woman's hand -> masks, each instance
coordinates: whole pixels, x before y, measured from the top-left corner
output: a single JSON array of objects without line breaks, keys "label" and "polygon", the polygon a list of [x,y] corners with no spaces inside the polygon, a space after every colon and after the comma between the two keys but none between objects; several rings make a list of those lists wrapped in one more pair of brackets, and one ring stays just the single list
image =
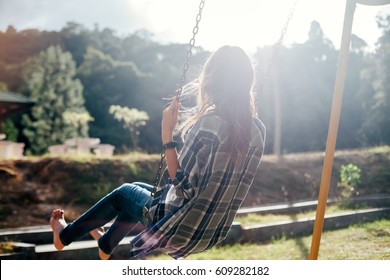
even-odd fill
[{"label": "woman's hand", "polygon": [[[173,131],[177,123],[178,119],[179,110],[180,104],[178,98],[174,98],[169,106],[163,111],[162,118],[162,144],[166,144],[173,141]],[[178,161],[176,149],[165,149],[166,162],[168,170],[170,177],[173,181],[180,166]]]},{"label": "woman's hand", "polygon": [[178,98],[174,98],[169,106],[165,109],[164,110],[162,116],[162,126],[161,124],[162,132],[162,143],[165,144],[169,142],[173,141],[173,131],[177,123],[178,119],[179,110],[180,104]]}]

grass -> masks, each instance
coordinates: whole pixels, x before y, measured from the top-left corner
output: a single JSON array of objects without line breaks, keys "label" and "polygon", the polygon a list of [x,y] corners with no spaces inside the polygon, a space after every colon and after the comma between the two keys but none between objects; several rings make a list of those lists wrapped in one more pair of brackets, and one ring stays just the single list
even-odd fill
[{"label": "grass", "polygon": [[376,147],[368,148],[368,151],[372,153],[386,153],[390,152],[390,146],[378,146]]},{"label": "grass", "polygon": [[[92,162],[95,160],[101,160],[124,161],[129,162],[152,161],[156,161],[160,158],[160,154],[149,154],[144,152],[136,151],[132,151],[122,154],[116,154],[110,157],[99,157],[92,153],[83,155],[72,154],[64,155],[60,156],[60,158],[77,162],[85,163],[86,162]],[[33,161],[36,160],[40,160],[44,158],[55,158],[58,156],[52,156],[49,154],[45,154],[40,156],[34,156],[28,155],[24,156],[24,159]]]},{"label": "grass", "polygon": [[[318,260],[390,260],[390,220],[378,220],[378,221],[351,226],[348,228],[323,232],[320,246]],[[237,244],[230,246],[217,246],[208,251],[190,256],[186,259],[193,260],[303,260],[308,259],[311,245],[311,236],[291,238],[282,238],[265,243],[253,243]],[[155,260],[167,260],[172,259],[168,256],[164,255],[159,255],[148,258]]]},{"label": "grass", "polygon": [[[243,216],[236,217],[235,222],[239,222],[243,226],[248,226],[258,224],[264,224],[281,221],[298,220],[296,219],[310,218],[315,217],[316,213],[316,209],[311,211],[307,211],[295,214],[269,214],[265,215],[255,214],[250,214]],[[326,211],[326,215],[330,214],[341,213],[349,212],[353,210],[352,208],[348,208],[342,204],[336,204],[334,205],[327,206]],[[359,206],[358,209],[362,209],[369,208],[364,206]]]}]

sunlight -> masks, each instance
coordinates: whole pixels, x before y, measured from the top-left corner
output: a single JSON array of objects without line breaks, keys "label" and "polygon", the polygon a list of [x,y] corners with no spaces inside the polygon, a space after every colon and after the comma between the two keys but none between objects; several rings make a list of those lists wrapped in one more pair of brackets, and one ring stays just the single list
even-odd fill
[{"label": "sunlight", "polygon": [[285,3],[292,4],[292,1],[258,1],[254,0],[232,1],[225,1],[219,0],[212,3],[208,3],[209,5],[205,11],[204,21],[202,23],[205,30],[199,35],[200,41],[211,42],[214,48],[222,44],[231,44],[240,45],[246,48],[251,47],[259,46],[267,44],[272,44],[278,39],[291,6]]},{"label": "sunlight", "polygon": [[[273,44],[278,38],[294,1],[277,0],[273,1],[257,0],[215,0],[211,1],[206,1],[205,8],[203,12],[199,33],[197,37],[197,41],[201,45],[210,49],[214,49],[224,44],[231,44],[243,46],[245,48],[251,48],[268,44]],[[157,40],[166,43],[174,41],[185,43],[192,37],[192,31],[199,5],[200,0],[183,1],[177,0],[155,1],[141,1],[136,0],[127,2],[128,8],[136,12],[142,18],[143,24],[152,30]]]},{"label": "sunlight", "polygon": [[[100,1],[86,0],[77,3],[77,10],[71,0],[59,3],[55,1],[38,1],[18,0],[16,1],[0,1],[0,29],[5,31],[10,23],[18,30],[32,28],[51,30],[60,30],[68,21],[73,21],[93,29],[96,23],[100,28],[111,28],[121,35],[125,36],[141,29],[146,30],[154,34],[153,39],[161,43],[188,43],[191,37],[200,0],[121,0],[111,1],[108,9],[107,0]],[[245,49],[250,50],[267,45],[272,45],[278,40],[291,8],[296,0],[206,0],[196,44],[206,49],[212,50],[224,44],[232,44],[239,45]],[[319,22],[324,32],[325,36],[331,40],[337,49],[340,43],[346,0],[299,0],[284,40],[284,44],[302,43],[306,40],[311,21],[315,20]],[[375,45],[376,39],[381,35],[376,23],[376,17],[379,12],[390,15],[390,5],[380,6],[365,6],[358,4],[356,9],[353,28],[353,33],[367,42],[372,50]],[[58,13],[51,12],[58,9]],[[91,14],[91,7],[94,7]]]},{"label": "sunlight", "polygon": [[[210,50],[215,49],[224,44],[232,44],[241,46],[249,51],[253,51],[256,47],[275,44],[280,36],[282,30],[295,1],[277,0],[272,1],[266,0],[215,0],[206,2],[196,43]],[[200,0],[179,1],[181,0],[149,1],[132,0],[128,2],[128,8],[136,11],[146,27],[153,31],[156,40],[165,43],[174,42],[187,43],[192,36],[192,32]],[[284,45],[290,45],[294,43],[301,43],[305,41],[312,21],[317,20],[323,29],[325,36],[329,38],[337,48],[340,42],[346,1],[334,0],[323,1],[299,0],[297,5],[284,40]],[[358,5],[356,11],[356,17],[354,29],[354,33],[364,39],[369,38],[368,42],[372,47],[376,39],[380,34],[376,26],[375,16],[382,10],[389,12],[389,5],[382,7],[370,7]]]}]

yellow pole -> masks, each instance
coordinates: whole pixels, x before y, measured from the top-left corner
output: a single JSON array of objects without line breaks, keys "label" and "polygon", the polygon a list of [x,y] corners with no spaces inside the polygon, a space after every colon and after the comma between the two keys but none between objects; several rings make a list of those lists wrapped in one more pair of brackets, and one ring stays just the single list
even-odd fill
[{"label": "yellow pole", "polygon": [[311,248],[309,259],[316,260],[318,256],[320,242],[324,221],[325,211],[327,200],[330,182],[335,148],[336,144],[337,134],[340,116],[342,100],[346,74],[350,43],[354,11],[355,11],[356,4],[355,0],[347,0],[345,13],[343,30],[341,44],[339,54],[337,71],[333,96],[333,100],[328,132],[325,154],[320,187],[317,209],[313,232]]}]

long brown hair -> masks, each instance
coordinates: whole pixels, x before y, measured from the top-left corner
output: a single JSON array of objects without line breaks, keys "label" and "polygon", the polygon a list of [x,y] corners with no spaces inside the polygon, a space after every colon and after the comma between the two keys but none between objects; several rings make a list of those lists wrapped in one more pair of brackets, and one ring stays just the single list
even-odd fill
[{"label": "long brown hair", "polygon": [[[206,62],[203,70],[198,79],[197,87],[198,99],[196,109],[196,113],[186,120],[182,126],[182,132],[185,134],[188,129],[192,127],[200,117],[211,111],[214,112],[228,123],[230,134],[228,140],[228,145],[229,149],[233,155],[241,154],[245,152],[249,144],[250,134],[251,120],[255,113],[252,95],[254,80],[254,69],[250,58],[240,47],[234,46],[223,46],[213,53]],[[194,92],[194,82],[190,86],[185,87],[184,92]]]}]

